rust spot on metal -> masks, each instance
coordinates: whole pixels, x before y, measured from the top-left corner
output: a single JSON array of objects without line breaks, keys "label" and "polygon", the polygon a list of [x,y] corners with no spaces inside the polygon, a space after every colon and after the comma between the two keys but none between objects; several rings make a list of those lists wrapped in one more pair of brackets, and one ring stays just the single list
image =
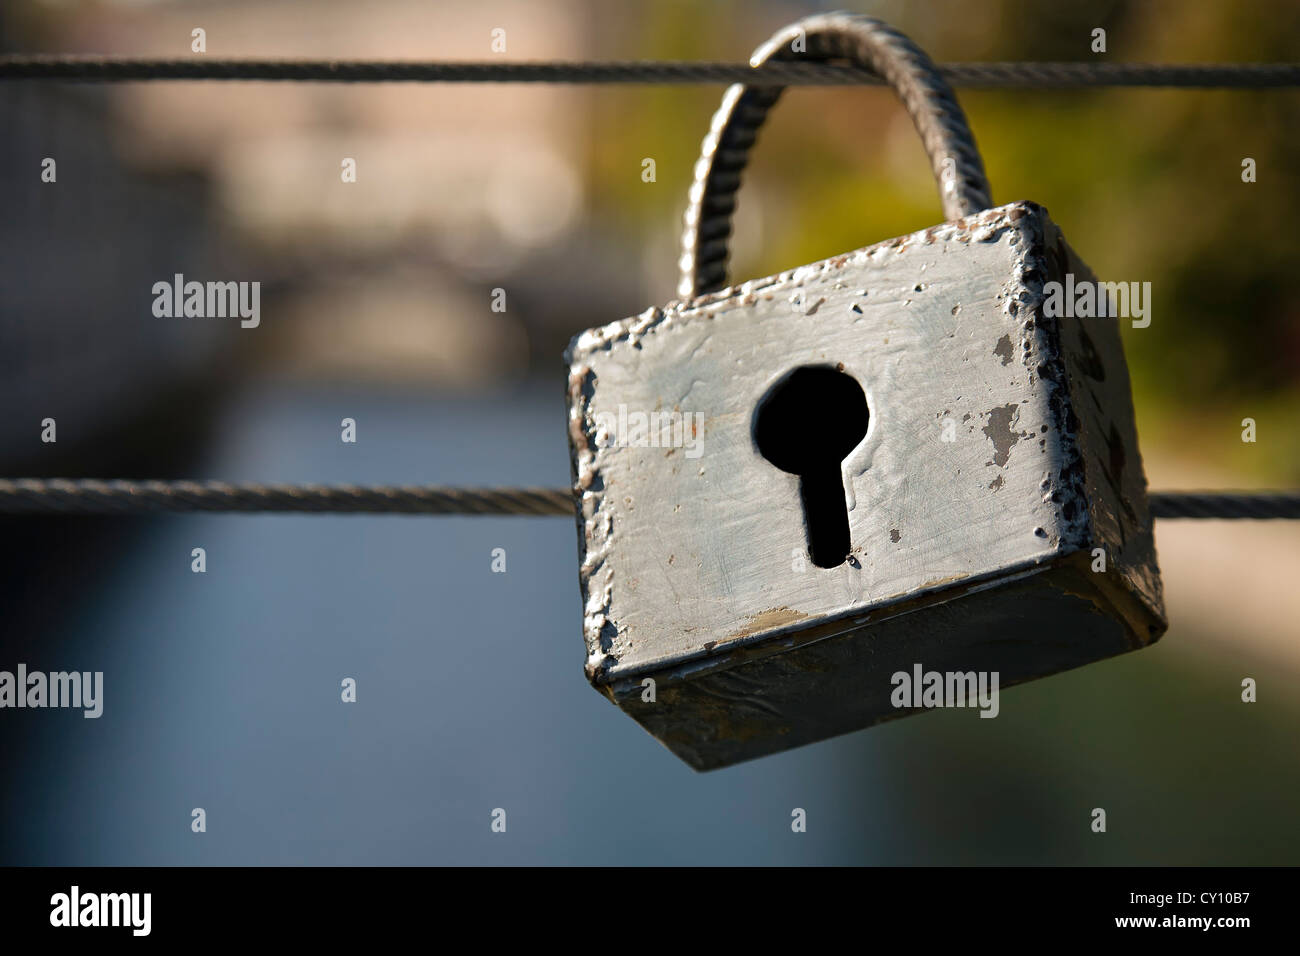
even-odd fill
[{"label": "rust spot on metal", "polygon": [[917,589],[918,592],[939,587],[957,582],[963,581],[969,576],[964,574],[957,574],[928,580],[922,583]]},{"label": "rust spot on metal", "polygon": [[807,618],[807,614],[783,606],[770,609],[751,616],[745,626],[730,636],[730,638],[742,638],[783,627],[796,623]]}]

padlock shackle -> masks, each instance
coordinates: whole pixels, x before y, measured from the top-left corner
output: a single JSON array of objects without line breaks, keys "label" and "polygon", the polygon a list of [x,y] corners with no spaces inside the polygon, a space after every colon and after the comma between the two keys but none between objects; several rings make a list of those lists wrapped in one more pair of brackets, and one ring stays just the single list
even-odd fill
[{"label": "padlock shackle", "polygon": [[[784,28],[756,50],[749,63],[758,70],[769,60],[843,61],[872,70],[883,78],[902,100],[923,142],[939,185],[944,217],[953,221],[992,207],[991,193],[976,143],[955,93],[927,55],[902,33],[872,17],[840,12],[810,16]],[[785,87],[732,85],[727,91],[704,140],[691,187],[682,240],[678,294],[688,299],[726,286],[728,247],[736,193],[758,131]],[[801,38],[805,49],[797,52],[792,45]]]}]

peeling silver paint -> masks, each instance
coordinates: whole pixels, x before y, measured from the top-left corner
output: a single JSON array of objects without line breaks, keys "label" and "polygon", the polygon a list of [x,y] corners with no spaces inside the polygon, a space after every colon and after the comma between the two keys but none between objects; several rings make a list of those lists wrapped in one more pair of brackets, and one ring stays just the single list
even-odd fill
[{"label": "peeling silver paint", "polygon": [[982,430],[994,447],[993,457],[989,463],[998,467],[1005,467],[1009,459],[1011,449],[1019,439],[1019,435],[1014,431],[1013,426],[1018,414],[1018,406],[1013,403],[990,409],[986,414],[988,422]]}]

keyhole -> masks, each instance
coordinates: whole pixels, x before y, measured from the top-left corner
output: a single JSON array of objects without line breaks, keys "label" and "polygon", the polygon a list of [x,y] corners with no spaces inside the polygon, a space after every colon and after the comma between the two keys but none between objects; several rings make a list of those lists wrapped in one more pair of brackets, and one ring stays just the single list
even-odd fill
[{"label": "keyhole", "polygon": [[865,436],[870,415],[861,385],[852,377],[831,366],[808,366],[795,369],[772,387],[760,401],[754,414],[753,433],[759,452],[776,467],[800,477],[800,492],[810,557],[815,566],[825,568],[837,567],[847,559],[851,547],[848,513],[840,464]]}]

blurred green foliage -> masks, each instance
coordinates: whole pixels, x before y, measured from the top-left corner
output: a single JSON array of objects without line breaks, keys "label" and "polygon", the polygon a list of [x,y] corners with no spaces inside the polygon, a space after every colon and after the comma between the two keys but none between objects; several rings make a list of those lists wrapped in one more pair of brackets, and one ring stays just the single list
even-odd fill
[{"label": "blurred green foliage", "polygon": [[[1103,279],[1152,282],[1152,325],[1124,331],[1144,443],[1162,445],[1177,455],[1215,461],[1280,485],[1300,480],[1300,295],[1296,285],[1300,188],[1300,97],[1295,90],[1215,91],[1108,89],[1058,91],[958,91],[984,155],[996,203],[1029,198],[1046,206],[1084,258]],[[738,236],[733,278],[763,275],[933,225],[940,218],[937,194],[921,147],[898,103],[883,89],[808,89],[790,90],[763,130],[741,193],[737,232],[763,225],[755,243]],[[979,3],[945,2],[847,4],[851,9],[882,17],[908,33],[937,61],[1064,60],[1127,62],[1295,61],[1300,42],[1300,5],[1291,0],[1034,3],[1012,0]],[[671,261],[693,163],[722,90],[704,86],[600,89],[590,172],[597,208]],[[601,9],[601,49],[610,57],[742,60],[777,27],[825,7],[812,3],[646,2]],[[1240,421],[1247,416],[1258,421],[1258,443],[1240,442]],[[1107,53],[1091,53],[1091,30],[1107,30]],[[657,182],[640,181],[641,158],[656,159]],[[1256,159],[1258,182],[1242,183],[1244,157]]]}]

